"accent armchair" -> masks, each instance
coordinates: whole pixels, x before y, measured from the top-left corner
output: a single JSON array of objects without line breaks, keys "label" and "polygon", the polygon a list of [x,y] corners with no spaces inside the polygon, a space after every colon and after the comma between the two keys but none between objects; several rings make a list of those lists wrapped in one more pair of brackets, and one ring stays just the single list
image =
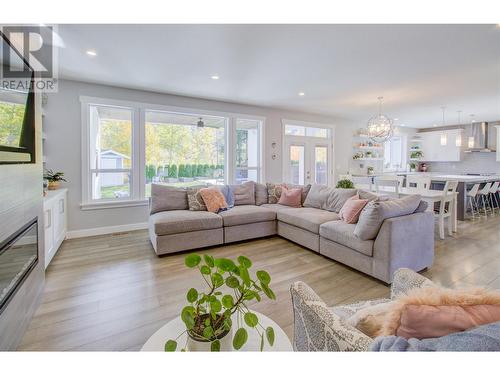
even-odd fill
[{"label": "accent armchair", "polygon": [[[389,299],[381,299],[365,301],[352,304],[328,307],[321,299],[306,283],[298,281],[294,283],[290,288],[294,315],[294,339],[293,346],[295,351],[368,351],[374,340],[347,323],[346,319],[361,309],[373,305],[389,301]],[[435,286],[430,280],[409,269],[402,268],[395,271],[391,291],[391,299],[416,288]]]}]

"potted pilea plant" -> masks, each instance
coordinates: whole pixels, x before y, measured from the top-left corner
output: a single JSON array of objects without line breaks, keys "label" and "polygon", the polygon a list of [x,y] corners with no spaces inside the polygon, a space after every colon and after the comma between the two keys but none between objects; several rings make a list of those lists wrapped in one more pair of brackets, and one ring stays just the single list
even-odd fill
[{"label": "potted pilea plant", "polygon": [[[236,262],[226,258],[214,258],[209,255],[190,254],[185,257],[185,265],[190,268],[198,268],[208,287],[208,291],[201,292],[192,287],[188,291],[186,297],[188,304],[181,310],[181,318],[187,328],[177,338],[168,340],[165,345],[165,351],[176,351],[178,346],[177,340],[183,335],[187,335],[186,343],[180,351],[229,351],[233,349],[240,350],[248,340],[247,328],[256,329],[260,337],[260,350],[264,348],[264,339],[272,346],[274,342],[275,334],[272,327],[263,327],[260,323],[257,316],[247,306],[247,302],[254,300],[261,301],[262,294],[273,300],[277,299],[269,286],[271,278],[266,271],[260,270],[256,272],[257,281],[249,273],[252,263],[247,257],[239,256]],[[232,317],[236,313],[237,327],[233,327]],[[232,329],[236,329],[233,337]]]},{"label": "potted pilea plant", "polygon": [[353,189],[354,187],[354,182],[349,179],[342,179],[337,182],[336,188],[349,189]]},{"label": "potted pilea plant", "polygon": [[59,187],[61,181],[67,182],[67,181],[64,177],[64,173],[62,172],[54,172],[50,169],[49,169],[45,171],[44,175],[44,179],[47,180],[48,184],[48,189],[51,190],[57,190]]}]

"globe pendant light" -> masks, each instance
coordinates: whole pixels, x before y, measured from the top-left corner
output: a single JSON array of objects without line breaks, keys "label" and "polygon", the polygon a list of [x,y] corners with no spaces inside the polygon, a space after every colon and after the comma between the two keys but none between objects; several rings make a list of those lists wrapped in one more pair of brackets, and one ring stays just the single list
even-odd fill
[{"label": "globe pendant light", "polygon": [[382,103],[383,97],[378,97],[379,105],[379,114],[369,119],[367,125],[367,131],[368,135],[373,141],[378,143],[382,143],[388,140],[392,137],[393,133],[393,120],[385,115],[382,114]]}]

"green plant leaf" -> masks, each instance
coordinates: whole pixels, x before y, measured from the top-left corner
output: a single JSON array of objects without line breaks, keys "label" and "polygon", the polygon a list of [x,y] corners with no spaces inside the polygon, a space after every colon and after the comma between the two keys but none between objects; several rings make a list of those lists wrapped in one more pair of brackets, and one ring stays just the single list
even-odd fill
[{"label": "green plant leaf", "polygon": [[214,352],[219,352],[220,350],[220,341],[218,340],[214,340],[213,342],[212,340],[211,347],[211,351]]},{"label": "green plant leaf", "polygon": [[249,286],[251,285],[251,281],[248,270],[244,266],[240,266],[239,269],[239,275],[241,278],[244,284],[244,285]]},{"label": "green plant leaf", "polygon": [[216,300],[212,302],[210,302],[211,313],[217,313],[221,311],[222,310],[222,306],[220,301]]},{"label": "green plant leaf", "polygon": [[188,329],[192,329],[194,326],[194,310],[192,306],[187,306],[185,307],[184,307],[181,313],[181,318],[185,324],[187,328]]},{"label": "green plant leaf", "polygon": [[186,297],[188,302],[192,303],[196,301],[198,297],[198,293],[196,289],[194,288],[192,288],[188,290],[187,295]]},{"label": "green plant leaf", "polygon": [[195,267],[200,263],[201,259],[201,258],[198,254],[192,253],[194,254],[190,254],[185,257],[185,265],[190,268],[194,268]]},{"label": "green plant leaf", "polygon": [[246,268],[250,268],[252,266],[252,262],[247,257],[243,256],[239,256],[237,259],[240,265],[241,265]]},{"label": "green plant leaf", "polygon": [[248,312],[244,314],[244,320],[247,325],[252,328],[256,326],[258,323],[258,318],[255,313]]},{"label": "green plant leaf", "polygon": [[212,323],[211,322],[210,318],[206,318],[204,322],[205,327],[206,326],[208,326]]},{"label": "green plant leaf", "polygon": [[260,282],[264,284],[269,284],[271,280],[271,278],[269,274],[266,271],[260,270],[256,272],[256,275]]},{"label": "green plant leaf", "polygon": [[166,352],[175,352],[177,347],[177,342],[173,340],[169,340],[165,343],[164,350]]},{"label": "green plant leaf", "polygon": [[245,328],[239,328],[236,332],[233,338],[233,347],[237,350],[239,350],[246,342],[248,338],[248,334]]},{"label": "green plant leaf", "polygon": [[212,267],[210,268],[214,267],[214,258],[212,256],[208,255],[204,255],[204,260],[207,266]]},{"label": "green plant leaf", "polygon": [[214,332],[212,327],[210,326],[206,326],[203,331],[203,335],[206,339],[210,339],[213,335]]},{"label": "green plant leaf", "polygon": [[273,328],[271,327],[267,327],[266,330],[266,336],[267,340],[271,346],[273,346],[275,338],[275,334]]},{"label": "green plant leaf", "polygon": [[215,273],[211,275],[212,283],[216,286],[214,287],[219,287],[223,285],[224,283],[224,279],[221,274],[217,273]]},{"label": "green plant leaf", "polygon": [[238,288],[239,286],[239,282],[237,278],[233,276],[229,276],[226,280],[226,285],[231,288]]},{"label": "green plant leaf", "polygon": [[222,270],[228,272],[232,272],[236,267],[233,261],[229,259],[225,258],[219,258],[214,260],[215,264],[215,265]]},{"label": "green plant leaf", "polygon": [[200,272],[203,274],[208,275],[211,273],[211,268],[206,265],[202,265],[200,268]]},{"label": "green plant leaf", "polygon": [[227,309],[229,309],[233,307],[234,305],[234,301],[232,296],[230,295],[224,295],[222,298],[222,305]]},{"label": "green plant leaf", "polygon": [[269,298],[273,300],[277,299],[276,298],[274,292],[269,288],[267,284],[261,283],[261,286],[263,291],[266,295]]}]

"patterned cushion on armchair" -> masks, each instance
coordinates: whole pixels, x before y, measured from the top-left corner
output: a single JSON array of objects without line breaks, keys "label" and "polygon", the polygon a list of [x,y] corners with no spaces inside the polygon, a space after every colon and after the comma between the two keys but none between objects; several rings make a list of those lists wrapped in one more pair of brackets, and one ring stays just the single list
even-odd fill
[{"label": "patterned cushion on armchair", "polygon": [[[373,342],[371,338],[347,323],[347,319],[360,309],[377,304],[391,301],[387,299],[379,299],[332,307],[328,307],[314,291],[304,283],[299,281],[294,283],[290,288],[294,313],[294,350],[299,351],[367,351]],[[434,286],[431,281],[409,269],[400,269],[395,272],[391,289],[391,299],[407,293],[410,289]]]}]

